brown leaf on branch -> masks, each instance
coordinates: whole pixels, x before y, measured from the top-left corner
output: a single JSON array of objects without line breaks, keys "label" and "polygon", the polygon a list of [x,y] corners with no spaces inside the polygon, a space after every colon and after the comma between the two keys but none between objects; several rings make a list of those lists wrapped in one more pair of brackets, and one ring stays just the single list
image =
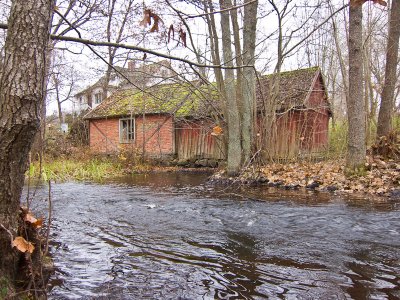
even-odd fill
[{"label": "brown leaf on branch", "polygon": [[162,19],[156,14],[154,13],[149,9],[145,9],[143,15],[143,19],[140,23],[140,25],[146,27],[152,23],[151,21],[153,18],[153,25],[150,30],[150,32],[158,32],[159,30],[159,24],[162,23]]},{"label": "brown leaf on branch", "polygon": [[186,41],[186,32],[181,28],[178,33],[179,33],[179,38],[178,43],[179,45],[179,41],[181,41],[185,48],[186,46],[187,48]]},{"label": "brown leaf on branch", "polygon": [[43,218],[38,218],[34,224],[33,222],[33,226],[36,228],[41,228],[43,225]]},{"label": "brown leaf on branch", "polygon": [[159,23],[162,22],[161,18],[157,15],[156,14],[152,14],[153,21],[154,23],[151,29],[150,28],[150,32],[158,32],[159,30]]},{"label": "brown leaf on branch", "polygon": [[15,238],[12,243],[12,246],[17,248],[20,251],[24,253],[26,252],[33,253],[33,252],[35,248],[31,242],[26,241],[23,237],[19,236]]},{"label": "brown leaf on branch", "polygon": [[24,217],[24,221],[28,222],[29,223],[33,224],[37,222],[37,220],[31,212],[28,212]]},{"label": "brown leaf on branch", "polygon": [[146,27],[148,26],[146,25],[151,25],[151,14],[152,14],[150,9],[145,9],[144,12],[143,20],[140,23],[141,26]]},{"label": "brown leaf on branch", "polygon": [[174,28],[172,24],[171,24],[168,31],[168,43],[170,42],[171,34],[172,32],[172,39],[174,39]]}]

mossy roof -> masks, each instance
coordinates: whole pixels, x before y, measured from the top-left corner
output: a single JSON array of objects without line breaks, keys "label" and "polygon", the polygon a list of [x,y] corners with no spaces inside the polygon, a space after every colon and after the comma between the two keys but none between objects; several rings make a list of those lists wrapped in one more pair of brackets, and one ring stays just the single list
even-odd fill
[{"label": "mossy roof", "polygon": [[[198,86],[197,88],[195,83],[174,83],[154,86],[142,91],[135,89],[124,90],[118,91],[113,94],[85,116],[86,119],[94,119],[127,116],[132,115],[163,113],[171,114],[177,117],[199,117],[209,115],[213,108],[218,108],[218,93],[215,84]],[[316,79],[322,78],[319,67],[311,67],[313,68],[302,69],[280,73],[280,86],[277,98],[277,110],[308,106],[306,102]],[[257,99],[258,107],[261,108],[264,99],[269,97],[272,84],[274,79],[274,75],[265,75],[260,78],[257,90]]]},{"label": "mossy roof", "polygon": [[[289,109],[303,106],[307,106],[307,99],[314,86],[314,82],[318,79],[323,80],[322,76],[319,67],[313,67],[309,68],[301,69],[285,72],[281,72],[279,76],[279,90],[277,98],[277,110]],[[272,74],[270,75],[265,75],[260,78],[259,85],[257,92],[257,97],[258,103],[260,106],[263,100],[269,97],[272,86],[277,77]],[[326,94],[325,86],[323,92]],[[324,86],[323,81],[322,84]]]},{"label": "mossy roof", "polygon": [[210,106],[206,103],[215,102],[218,97],[218,93],[213,85],[210,86],[204,85],[197,87],[193,84],[187,83],[176,83],[153,86],[142,91],[135,89],[124,90],[116,92],[109,97],[84,117],[87,119],[94,119],[126,116],[131,115],[166,113],[177,117],[198,116],[210,114]]}]

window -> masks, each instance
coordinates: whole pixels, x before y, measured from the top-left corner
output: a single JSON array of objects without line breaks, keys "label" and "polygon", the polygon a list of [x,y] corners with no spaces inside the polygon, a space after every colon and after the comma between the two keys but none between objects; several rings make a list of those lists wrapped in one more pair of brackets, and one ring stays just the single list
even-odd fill
[{"label": "window", "polygon": [[131,119],[120,119],[119,128],[120,139],[120,143],[129,143],[135,140],[135,119],[133,118],[129,118]]},{"label": "window", "polygon": [[95,96],[95,104],[98,104],[102,102],[102,93],[100,92],[98,93],[97,93],[93,96]]}]

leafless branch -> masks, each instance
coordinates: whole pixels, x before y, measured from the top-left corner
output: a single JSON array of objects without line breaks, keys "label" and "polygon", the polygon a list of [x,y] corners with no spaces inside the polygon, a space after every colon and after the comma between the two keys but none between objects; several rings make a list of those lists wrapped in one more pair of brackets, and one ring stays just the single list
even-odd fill
[{"label": "leafless branch", "polygon": [[[216,69],[214,68],[227,69],[234,69],[248,67],[253,67],[247,65],[239,67],[230,67],[222,65],[212,65],[197,63],[188,59],[170,55],[142,47],[120,43],[107,42],[101,41],[94,41],[87,39],[72,37],[68,36],[50,35],[50,38],[53,40],[73,42],[83,44],[88,46],[111,47],[121,48],[131,50],[137,51],[169,59],[182,62],[192,66],[195,66],[201,68],[209,68]],[[0,29],[8,29],[8,25],[6,24],[0,23]]]}]

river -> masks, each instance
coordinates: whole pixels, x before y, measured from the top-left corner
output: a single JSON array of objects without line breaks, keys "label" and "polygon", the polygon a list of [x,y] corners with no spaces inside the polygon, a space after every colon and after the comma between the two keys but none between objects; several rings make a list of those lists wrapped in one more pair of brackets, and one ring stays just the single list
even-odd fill
[{"label": "river", "polygon": [[[363,198],[348,198],[312,192],[280,191],[264,188],[215,187],[205,184],[207,175],[192,173],[159,173],[116,179],[103,184],[75,182],[52,184],[53,215],[51,233],[51,252],[57,269],[50,282],[49,299],[319,299],[400,299],[400,201],[377,201]],[[41,211],[47,204],[47,186],[38,190],[32,207]]]}]

